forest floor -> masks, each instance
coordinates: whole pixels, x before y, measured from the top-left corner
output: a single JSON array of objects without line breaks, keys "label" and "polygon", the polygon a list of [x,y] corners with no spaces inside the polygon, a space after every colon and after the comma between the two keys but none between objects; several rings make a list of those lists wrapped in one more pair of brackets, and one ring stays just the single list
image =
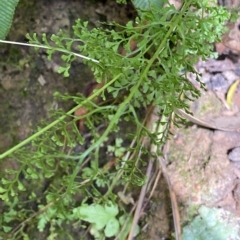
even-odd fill
[{"label": "forest floor", "polygon": [[[234,24],[229,25],[229,32],[223,38],[223,43],[217,43],[215,47],[219,55],[219,59],[211,59],[205,62],[200,61],[195,67],[202,75],[201,81],[207,85],[207,91],[202,91],[202,96],[192,104],[192,112],[197,119],[209,124],[209,127],[204,127],[191,121],[181,129],[174,129],[174,137],[167,143],[165,155],[167,156],[167,169],[180,211],[181,224],[188,224],[191,219],[199,214],[198,208],[203,205],[210,209],[216,208],[229,212],[232,219],[236,219],[237,227],[240,232],[240,86],[235,90],[231,102],[231,107],[227,102],[226,97],[232,85],[240,80],[240,21]],[[0,131],[0,151],[3,152],[31,135],[41,120],[49,117],[49,110],[61,108],[68,110],[73,106],[71,103],[59,102],[53,96],[54,92],[67,93],[73,95],[83,92],[84,87],[90,82],[94,80],[91,71],[79,59],[74,63],[71,69],[69,78],[65,78],[56,72],[61,63],[61,59],[57,54],[51,61],[47,60],[47,54],[42,50],[37,51],[26,47],[1,44],[0,79],[0,96],[1,100],[0,113],[1,126]],[[39,34],[46,33],[48,36],[63,29],[71,34],[71,27],[77,18],[89,21],[91,27],[101,26],[98,21],[115,21],[123,24],[135,17],[135,11],[129,5],[121,7],[112,1],[82,1],[70,0],[66,1],[52,0],[32,1],[24,0],[20,2],[16,13],[13,26],[8,38],[12,41],[26,41],[25,34],[35,32]],[[143,233],[136,239],[146,239],[157,240],[170,238],[169,232],[173,231],[170,201],[167,184],[162,176],[159,181],[148,206],[145,210],[146,216],[142,223]],[[193,81],[195,76],[189,75],[189,80]]]}]

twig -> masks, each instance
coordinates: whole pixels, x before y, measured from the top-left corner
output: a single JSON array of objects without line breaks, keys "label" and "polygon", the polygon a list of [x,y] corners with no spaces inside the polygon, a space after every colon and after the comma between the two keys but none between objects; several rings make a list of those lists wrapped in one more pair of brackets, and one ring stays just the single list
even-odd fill
[{"label": "twig", "polygon": [[[162,157],[158,155],[159,150],[161,150],[157,145],[153,143],[151,146],[151,152],[157,156],[157,159],[162,169],[163,174],[167,182],[169,190],[173,214],[174,226],[177,240],[181,240],[181,235],[180,220],[177,202],[176,197],[172,188],[172,187],[167,171],[165,163]],[[159,118],[156,113],[157,113],[157,107],[156,107],[153,112],[152,120],[154,124],[152,126],[152,131],[158,134],[158,141],[160,142],[164,142],[165,134],[166,129],[170,126],[168,126],[167,122],[169,122],[169,117],[166,117],[163,113],[160,122],[164,123],[166,124],[157,124],[155,123],[159,122]],[[163,146],[159,147],[163,149]]]},{"label": "twig", "polygon": [[[22,227],[28,222],[45,211],[50,207],[56,203],[57,202],[64,197],[65,193],[62,195],[63,196],[58,198],[54,201],[52,201],[36,212],[31,216],[23,221],[19,224],[7,235],[7,239],[6,240],[14,234],[14,232],[15,232]],[[85,184],[91,181],[91,179],[87,179],[83,181],[78,187],[80,187]]]},{"label": "twig", "polygon": [[138,203],[139,202],[135,203],[130,212],[128,215],[128,216],[125,221],[125,222],[122,227],[120,231],[117,235],[114,240],[118,240],[120,235],[121,235],[127,226],[128,221],[132,214],[134,210],[135,210]]},{"label": "twig", "polygon": [[160,169],[159,168],[158,173],[155,179],[154,184],[148,198],[146,202],[148,203],[152,197],[155,190],[157,186],[159,180],[162,173],[162,170]]},{"label": "twig", "polygon": [[[162,171],[160,167],[158,171],[156,178],[154,175],[155,181],[154,179],[154,183],[153,185],[150,193],[148,197],[145,202],[144,206],[142,207],[142,211],[144,211],[144,210],[149,203],[157,186],[158,183],[161,175],[162,173]],[[150,185],[148,186],[152,185],[152,183],[150,180],[148,185]]]},{"label": "twig", "polygon": [[174,226],[177,240],[181,240],[181,232],[180,221],[180,217],[177,203],[176,196],[173,190],[168,173],[166,167],[165,163],[162,157],[160,156],[158,156],[158,160],[163,172],[163,174],[167,182],[169,190],[170,195],[171,203],[173,214]]},{"label": "twig", "polygon": [[140,214],[142,207],[144,198],[146,193],[147,186],[148,180],[149,182],[151,172],[152,170],[153,165],[153,161],[154,160],[150,159],[147,170],[146,174],[147,178],[147,183],[142,187],[140,195],[137,206],[134,216],[133,221],[130,232],[128,238],[128,240],[132,240],[134,236],[134,231],[136,226],[139,219]]},{"label": "twig", "polygon": [[188,120],[193,123],[206,128],[230,132],[230,131],[237,132],[235,131],[239,132],[240,131],[239,127],[231,128],[225,128],[217,126],[217,124],[212,123],[208,123],[195,117],[194,116],[187,113],[184,110],[180,109],[175,109],[175,112],[182,117],[186,118]]},{"label": "twig", "polygon": [[18,225],[7,235],[7,239],[12,236],[14,232],[15,232],[20,228],[25,225],[25,224],[31,220],[35,217],[39,215],[45,211],[47,209],[61,199],[59,198],[56,199],[56,200],[49,203],[42,208],[37,212],[33,214],[33,215],[26,219]]}]

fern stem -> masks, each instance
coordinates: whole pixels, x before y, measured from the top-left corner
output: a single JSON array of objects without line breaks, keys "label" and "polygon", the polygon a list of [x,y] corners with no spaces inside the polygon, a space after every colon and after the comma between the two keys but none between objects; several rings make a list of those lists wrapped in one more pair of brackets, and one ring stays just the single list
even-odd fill
[{"label": "fern stem", "polygon": [[[112,119],[111,120],[107,128],[101,137],[94,143],[83,153],[81,155],[78,164],[74,170],[74,171],[71,177],[70,183],[68,186],[67,191],[71,192],[70,191],[71,187],[78,172],[79,172],[78,167],[84,159],[86,157],[97,147],[101,145],[102,143],[106,138],[110,132],[111,130],[118,121],[124,110],[130,103],[135,93],[140,86],[147,74],[154,61],[158,58],[158,56],[164,49],[167,41],[172,32],[175,30],[185,11],[192,1],[188,1],[188,2],[183,4],[181,11],[179,15],[175,15],[172,21],[173,21],[167,33],[161,42],[152,58],[149,60],[147,65],[140,77],[140,78],[136,85],[135,85],[130,89],[130,93],[126,99],[120,105],[116,113]],[[113,182],[105,195],[106,196],[110,194],[116,181],[113,180]]]},{"label": "fern stem", "polygon": [[81,107],[85,104],[101,94],[101,92],[102,92],[114,82],[123,74],[121,73],[120,73],[108,83],[105,84],[102,88],[98,90],[85,100],[83,102],[72,109],[64,115],[62,116],[58,119],[48,125],[36,133],[29,137],[12,148],[0,155],[0,159],[2,159],[7,156],[9,155],[18,149],[29,143],[31,141],[37,137],[41,135],[48,130],[62,121],[68,116],[75,112],[77,109]]},{"label": "fern stem", "polygon": [[9,41],[4,40],[0,40],[0,42],[10,44],[16,45],[20,45],[24,46],[40,48],[47,49],[53,49],[60,52],[71,54],[84,59],[89,60],[94,62],[99,63],[99,61],[95,59],[91,58],[88,57],[74,52],[69,51],[65,49],[58,48],[45,46],[43,45],[32,44],[19,42]]}]

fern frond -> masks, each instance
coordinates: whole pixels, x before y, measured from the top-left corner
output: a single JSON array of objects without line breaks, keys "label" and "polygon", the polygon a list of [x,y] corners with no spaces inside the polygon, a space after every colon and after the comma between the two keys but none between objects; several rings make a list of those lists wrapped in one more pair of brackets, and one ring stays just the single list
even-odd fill
[{"label": "fern frond", "polygon": [[16,6],[17,6],[19,0],[1,0],[0,3],[0,39],[5,39],[9,31],[12,24],[12,21]]}]

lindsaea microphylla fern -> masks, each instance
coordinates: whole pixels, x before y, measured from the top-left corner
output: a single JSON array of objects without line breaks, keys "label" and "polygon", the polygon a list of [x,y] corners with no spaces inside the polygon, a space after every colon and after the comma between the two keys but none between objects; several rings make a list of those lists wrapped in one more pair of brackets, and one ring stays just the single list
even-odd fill
[{"label": "lindsaea microphylla fern", "polygon": [[[48,226],[52,235],[65,231],[64,235],[69,235],[68,229],[60,230],[64,224],[78,226],[80,219],[87,220],[76,209],[90,199],[94,203],[100,205],[116,204],[118,197],[113,192],[114,186],[129,183],[136,185],[143,185],[146,179],[140,167],[146,163],[141,156],[141,152],[152,155],[147,148],[142,146],[142,139],[147,137],[160,147],[164,144],[169,129],[165,128],[163,138],[157,141],[157,136],[146,127],[147,115],[145,121],[140,118],[138,109],[149,109],[158,105],[159,115],[164,115],[165,119],[169,119],[176,108],[188,111],[186,100],[193,100],[201,94],[188,80],[186,76],[187,72],[195,73],[201,87],[204,87],[192,65],[200,58],[205,59],[212,55],[213,43],[219,39],[225,30],[224,23],[231,16],[222,7],[210,6],[209,1],[185,0],[179,10],[165,0],[163,8],[138,9],[140,16],[133,22],[128,22],[125,27],[115,23],[109,23],[110,28],[105,29],[101,28],[88,29],[88,23],[78,19],[73,27],[74,36],[70,37],[61,30],[58,35],[53,34],[49,41],[44,33],[40,42],[36,34],[28,35],[31,45],[40,48],[46,48],[50,60],[53,53],[57,51],[61,52],[65,65],[59,68],[59,72],[68,78],[70,65],[78,56],[82,57],[85,64],[89,65],[95,77],[97,83],[101,83],[101,87],[93,92],[89,97],[62,95],[56,93],[56,97],[68,101],[73,101],[78,105],[66,113],[62,110],[55,110],[52,114],[53,122],[43,122],[35,134],[11,149],[0,155],[1,159],[8,157],[18,163],[18,169],[7,169],[0,186],[0,196],[4,203],[4,212],[1,221],[3,236],[8,236],[8,239],[34,231],[36,224],[41,232]],[[125,133],[132,141],[131,146],[122,146],[127,150],[117,157],[116,170],[109,169],[108,165],[101,167],[107,156],[102,154],[109,136],[113,134],[117,135],[122,121],[132,121],[135,127],[134,132]],[[91,139],[79,132],[76,122],[84,118],[85,127]],[[87,110],[83,116],[74,117],[73,112],[82,107]],[[40,210],[34,213],[28,206],[29,202],[37,205]],[[103,104],[94,100],[99,96],[103,102],[107,102],[107,98],[112,98],[112,104]],[[114,213],[114,223],[116,217],[122,215],[125,209],[121,209],[121,213]],[[99,125],[106,122],[104,130],[99,131]],[[134,50],[130,47],[133,42],[137,45]],[[73,45],[80,53],[73,52]],[[120,53],[120,49],[124,49],[124,56]],[[86,162],[90,162],[90,166],[86,167]],[[122,148],[119,144],[114,148]],[[169,124],[167,121],[160,124]],[[116,26],[118,31],[113,30]]]}]

